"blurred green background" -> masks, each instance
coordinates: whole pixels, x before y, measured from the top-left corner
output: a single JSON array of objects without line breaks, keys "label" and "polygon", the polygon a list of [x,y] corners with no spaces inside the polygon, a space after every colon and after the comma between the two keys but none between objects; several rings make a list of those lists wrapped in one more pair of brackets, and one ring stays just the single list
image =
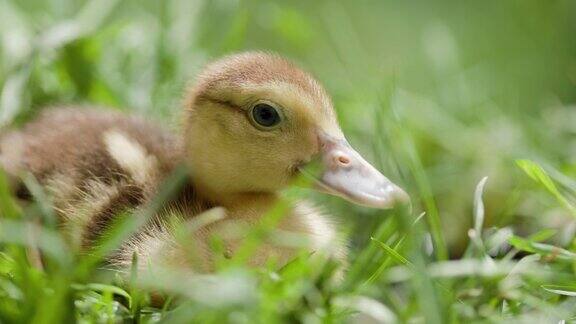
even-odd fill
[{"label": "blurred green background", "polygon": [[[183,88],[207,61],[227,53],[248,50],[274,51],[291,58],[318,77],[332,95],[343,128],[351,143],[411,194],[417,211],[425,211],[436,240],[447,240],[453,257],[461,253],[471,221],[473,189],[481,178],[488,175],[486,202],[488,226],[513,224],[519,233],[531,233],[534,229],[551,227],[574,233],[565,213],[540,190],[536,190],[516,166],[515,160],[527,157],[576,177],[576,2],[571,0],[409,1],[220,1],[0,0],[0,128],[22,123],[44,106],[82,104],[108,106],[138,112],[176,128]],[[355,247],[364,247],[374,229],[388,213],[356,207],[338,199],[314,194],[314,199],[323,203],[349,230]],[[562,178],[567,186],[574,186],[570,179]]]}]

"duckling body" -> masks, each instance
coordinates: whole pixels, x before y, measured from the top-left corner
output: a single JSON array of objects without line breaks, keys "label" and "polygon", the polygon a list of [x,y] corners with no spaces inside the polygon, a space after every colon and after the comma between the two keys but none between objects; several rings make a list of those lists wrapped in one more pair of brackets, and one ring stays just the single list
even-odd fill
[{"label": "duckling body", "polygon": [[[287,187],[309,162],[319,160],[326,171],[316,179],[320,190],[341,196],[353,202],[373,207],[386,208],[406,199],[406,194],[377,171],[349,146],[338,125],[331,101],[323,88],[313,77],[277,55],[255,52],[228,56],[207,66],[187,93],[184,109],[183,131],[178,135],[174,135],[140,118],[110,111],[85,109],[51,109],[22,129],[0,137],[0,164],[13,178],[24,172],[32,173],[51,196],[63,229],[73,244],[89,249],[118,215],[143,209],[157,194],[163,181],[180,165],[186,165],[190,175],[188,182],[178,194],[167,202],[146,226],[126,242],[108,261],[128,270],[133,254],[138,253],[142,268],[154,263],[185,267],[198,272],[212,272],[216,256],[210,246],[211,237],[217,236],[224,242],[225,257],[233,256],[242,243],[244,234],[234,233],[234,228],[251,228],[260,224],[280,200],[282,190]],[[346,250],[329,218],[306,202],[300,202],[286,210],[274,229],[282,233],[297,233],[307,251],[320,253],[344,261]],[[289,262],[302,247],[287,246],[269,239],[259,246],[248,262],[254,266],[263,265],[273,260],[280,266]],[[196,218],[205,212],[217,212],[221,217],[217,221],[187,232],[189,245],[181,245],[170,225],[172,219],[193,224]],[[194,251],[195,257],[190,257],[190,244]]]},{"label": "duckling body", "polygon": [[[109,110],[102,110],[74,108],[48,109],[36,120],[28,124],[21,130],[7,134],[0,141],[0,163],[13,176],[29,171],[44,187],[51,198],[63,231],[71,244],[89,250],[99,237],[118,216],[125,212],[134,213],[145,206],[155,197],[163,182],[179,165],[185,162],[182,144],[177,137],[144,119]],[[249,228],[260,222],[261,218],[278,200],[274,195],[250,195],[234,206],[218,211],[224,213],[222,220],[191,233],[195,252],[202,257],[195,257],[192,264],[186,255],[189,251],[177,242],[168,224],[174,217],[183,222],[192,220],[196,216],[214,207],[215,203],[197,194],[190,182],[174,198],[170,199],[150,223],[123,245],[108,261],[125,269],[129,269],[134,251],[146,262],[158,262],[190,268],[199,272],[213,271],[213,256],[207,240],[215,236],[224,240],[227,257],[232,256],[242,240],[236,237],[227,239],[224,229],[233,226]],[[329,219],[308,203],[299,202],[277,226],[277,230],[299,233],[308,238],[313,251],[332,244],[338,239],[334,228]],[[255,253],[249,262],[253,266],[263,265],[273,259],[281,265],[291,260],[297,250],[264,244]],[[340,245],[334,252],[335,257],[344,258],[344,245]]]},{"label": "duckling body", "polygon": [[71,108],[67,109],[48,109],[36,120],[28,124],[22,130],[6,134],[0,143],[0,157],[8,172],[15,175],[28,171],[43,185],[53,201],[54,207],[64,221],[63,226],[83,223],[85,241],[90,241],[114,215],[123,211],[127,208],[133,208],[143,204],[155,194],[158,185],[175,167],[180,160],[181,151],[175,138],[169,133],[141,118],[126,116],[118,112],[101,110]]}]

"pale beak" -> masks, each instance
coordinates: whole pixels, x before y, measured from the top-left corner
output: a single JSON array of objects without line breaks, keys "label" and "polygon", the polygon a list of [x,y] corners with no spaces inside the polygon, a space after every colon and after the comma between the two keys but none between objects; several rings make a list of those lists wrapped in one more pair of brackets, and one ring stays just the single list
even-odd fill
[{"label": "pale beak", "polygon": [[323,170],[319,177],[316,177],[318,189],[325,192],[342,197],[356,204],[376,208],[386,209],[394,207],[397,203],[406,203],[410,200],[406,192],[393,183],[370,164],[358,153],[349,145],[345,139],[340,140],[324,137],[321,141],[321,162]]}]

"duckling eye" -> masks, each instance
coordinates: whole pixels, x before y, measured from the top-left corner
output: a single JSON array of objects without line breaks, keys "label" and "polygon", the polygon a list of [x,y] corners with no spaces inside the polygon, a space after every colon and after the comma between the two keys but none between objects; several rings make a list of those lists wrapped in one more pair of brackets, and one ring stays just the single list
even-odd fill
[{"label": "duckling eye", "polygon": [[270,128],[276,126],[281,122],[281,118],[280,114],[276,108],[268,104],[264,103],[259,103],[254,106],[251,111],[252,118],[255,123],[259,126],[266,128]]}]

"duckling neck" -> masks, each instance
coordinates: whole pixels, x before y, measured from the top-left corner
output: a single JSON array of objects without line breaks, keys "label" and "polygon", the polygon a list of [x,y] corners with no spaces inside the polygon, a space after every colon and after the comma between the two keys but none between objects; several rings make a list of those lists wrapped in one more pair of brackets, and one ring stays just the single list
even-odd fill
[{"label": "duckling neck", "polygon": [[239,193],[220,199],[219,205],[225,208],[228,212],[228,216],[232,218],[243,219],[252,222],[256,222],[270,212],[277,205],[280,200],[279,194],[274,193]]},{"label": "duckling neck", "polygon": [[276,192],[227,192],[211,190],[198,184],[193,184],[200,196],[211,204],[209,205],[224,207],[233,215],[239,215],[240,218],[243,215],[263,215],[277,204],[280,200],[280,193]]},{"label": "duckling neck", "polygon": [[222,201],[222,205],[230,209],[239,210],[246,209],[255,211],[262,209],[268,209],[272,207],[280,200],[279,196],[275,193],[259,192],[250,192],[246,193],[240,193],[228,196]]}]

